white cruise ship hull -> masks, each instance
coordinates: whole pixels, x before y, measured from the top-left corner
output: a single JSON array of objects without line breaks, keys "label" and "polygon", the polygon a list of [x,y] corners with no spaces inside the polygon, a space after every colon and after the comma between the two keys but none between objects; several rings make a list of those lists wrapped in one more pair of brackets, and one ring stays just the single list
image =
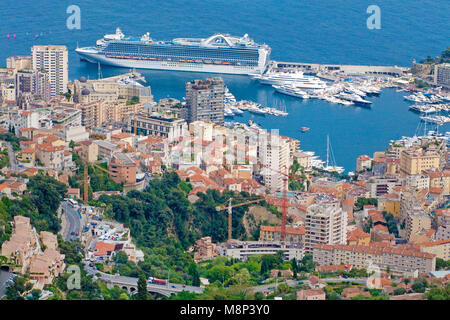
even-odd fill
[{"label": "white cruise ship hull", "polygon": [[117,67],[143,69],[166,70],[178,71],[199,72],[209,73],[232,74],[242,75],[261,74],[264,70],[257,66],[246,66],[214,64],[194,63],[188,63],[173,61],[137,60],[139,59],[118,59],[106,57],[105,55],[92,52],[88,52],[78,48],[76,51],[80,56],[80,58],[92,63],[99,63],[105,65],[109,65]]}]

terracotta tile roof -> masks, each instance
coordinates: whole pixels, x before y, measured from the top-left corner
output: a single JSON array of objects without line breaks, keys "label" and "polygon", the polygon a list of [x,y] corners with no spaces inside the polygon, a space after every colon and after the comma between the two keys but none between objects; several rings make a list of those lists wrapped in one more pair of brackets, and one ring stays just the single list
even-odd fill
[{"label": "terracotta tile roof", "polygon": [[352,231],[348,232],[347,236],[347,240],[352,241],[354,241],[365,238],[370,237],[370,235],[364,232],[362,229],[357,228]]},{"label": "terracotta tile roof", "polygon": [[428,242],[419,244],[418,246],[423,247],[430,247],[440,245],[446,244],[450,243],[450,239],[445,239],[447,240],[443,240],[432,242]]},{"label": "terracotta tile roof", "polygon": [[131,135],[127,133],[121,132],[122,133],[111,135],[112,140],[113,139],[123,139],[131,137]]},{"label": "terracotta tile roof", "polygon": [[33,148],[26,148],[22,150],[22,153],[35,153],[35,149]]},{"label": "terracotta tile roof", "polygon": [[95,246],[95,250],[94,255],[97,256],[103,256],[108,255],[108,251],[109,253],[109,254],[113,252],[115,248],[115,244],[114,243],[98,242],[97,242]]},{"label": "terracotta tile roof", "polygon": [[350,199],[347,199],[343,201],[343,205],[349,205],[353,206],[354,205],[354,201]]},{"label": "terracotta tile roof", "polygon": [[355,245],[338,245],[316,244],[314,248],[331,251],[337,249],[347,251],[359,252],[364,253],[381,255],[385,253],[409,256],[413,256],[423,258],[428,258],[430,259],[436,256],[433,254],[423,252],[413,249],[398,248],[390,246],[381,246],[370,244],[369,246]]},{"label": "terracotta tile roof", "polygon": [[[305,228],[302,226],[300,226],[297,228],[286,226],[286,234],[299,235],[304,235],[306,232]],[[273,232],[280,232],[281,234],[281,226],[260,226],[260,230],[262,231]]]}]

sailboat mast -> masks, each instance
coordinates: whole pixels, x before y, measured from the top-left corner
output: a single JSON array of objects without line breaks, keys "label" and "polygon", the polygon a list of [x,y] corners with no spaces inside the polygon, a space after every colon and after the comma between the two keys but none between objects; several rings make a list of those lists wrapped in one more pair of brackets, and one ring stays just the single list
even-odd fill
[{"label": "sailboat mast", "polygon": [[329,135],[327,135],[327,154],[326,163],[326,167],[330,166],[329,165]]}]

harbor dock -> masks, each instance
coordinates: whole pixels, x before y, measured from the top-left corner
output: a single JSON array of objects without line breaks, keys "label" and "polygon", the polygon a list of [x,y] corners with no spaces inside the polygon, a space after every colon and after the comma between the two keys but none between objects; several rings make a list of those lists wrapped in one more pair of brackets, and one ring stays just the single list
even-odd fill
[{"label": "harbor dock", "polygon": [[316,74],[321,77],[331,80],[337,80],[341,75],[352,76],[350,75],[359,76],[401,76],[406,74],[411,69],[407,67],[391,66],[381,66],[359,65],[324,64],[297,62],[270,61],[269,70],[274,69],[282,70],[289,69],[298,69],[304,72]]}]

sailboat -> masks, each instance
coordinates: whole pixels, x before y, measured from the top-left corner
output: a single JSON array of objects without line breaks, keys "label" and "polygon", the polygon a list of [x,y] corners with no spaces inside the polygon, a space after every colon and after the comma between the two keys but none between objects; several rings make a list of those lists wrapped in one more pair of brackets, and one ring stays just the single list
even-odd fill
[{"label": "sailboat", "polygon": [[[334,155],[329,137],[329,135],[327,135],[327,152],[326,165],[323,169],[326,171],[331,172],[336,172],[340,174],[346,170],[342,167],[336,166],[336,163]],[[330,163],[330,155],[331,157],[331,163],[332,165],[330,167],[329,161]]]},{"label": "sailboat", "polygon": [[286,107],[286,105],[284,102],[281,107],[281,110],[279,110],[278,114],[282,116],[287,116],[288,114]]}]

